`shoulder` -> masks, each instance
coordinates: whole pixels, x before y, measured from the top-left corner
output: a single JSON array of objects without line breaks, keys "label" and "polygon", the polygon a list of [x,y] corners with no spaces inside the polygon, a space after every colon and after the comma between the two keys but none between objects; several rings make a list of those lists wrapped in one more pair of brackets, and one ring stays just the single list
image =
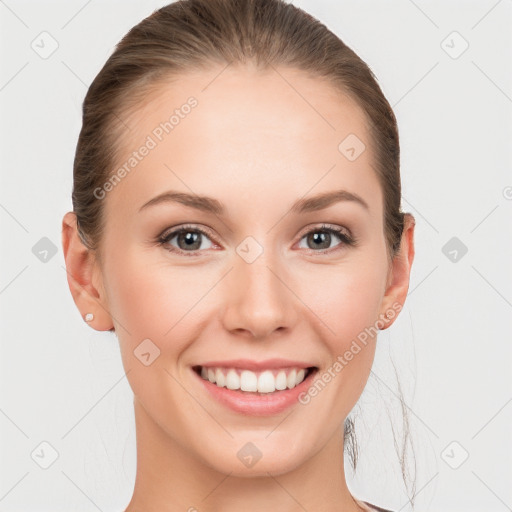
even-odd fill
[{"label": "shoulder", "polygon": [[365,501],[357,500],[356,501],[363,509],[364,510],[368,512],[394,512],[387,509],[385,509],[377,506]]}]

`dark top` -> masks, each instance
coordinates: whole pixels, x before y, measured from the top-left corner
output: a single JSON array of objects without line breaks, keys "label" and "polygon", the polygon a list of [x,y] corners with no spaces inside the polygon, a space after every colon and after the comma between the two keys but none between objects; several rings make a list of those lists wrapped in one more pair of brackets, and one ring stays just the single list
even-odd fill
[{"label": "dark top", "polygon": [[383,509],[383,508],[377,506],[365,501],[362,502],[364,503],[370,507],[372,509],[377,511],[378,512],[394,512],[387,509]]}]

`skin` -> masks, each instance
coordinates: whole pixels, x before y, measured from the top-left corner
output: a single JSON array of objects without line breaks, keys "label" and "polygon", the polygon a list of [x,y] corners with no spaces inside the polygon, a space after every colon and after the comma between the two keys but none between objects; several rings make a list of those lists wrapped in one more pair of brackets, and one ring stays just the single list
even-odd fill
[{"label": "skin", "polygon": [[[74,213],[68,211],[62,222],[62,238],[70,290],[81,314],[94,313],[90,326],[99,331],[115,328],[125,370],[134,395],[138,460],[134,493],[126,512],[179,511],[224,512],[274,510],[285,512],[312,510],[325,512],[362,510],[347,488],[343,466],[343,422],[363,391],[373,362],[377,337],[370,337],[366,345],[308,405],[296,404],[281,414],[263,417],[237,414],[209,397],[190,367],[205,361],[240,358],[259,360],[280,357],[309,362],[325,372],[366,327],[373,326],[382,314],[405,301],[414,254],[414,219],[408,215],[399,255],[388,260],[384,235],[382,190],[377,179],[365,117],[357,105],[326,82],[289,68],[261,72],[251,68],[222,67],[185,74],[179,80],[163,84],[124,120],[130,128],[120,142],[125,151],[121,164],[171,112],[193,95],[199,103],[104,199],[106,224],[100,247],[101,257],[85,248],[78,238]],[[143,204],[168,189],[214,197],[226,207],[226,216],[218,216],[175,203],[161,204],[138,211]],[[342,201],[318,211],[302,214],[290,213],[290,205],[298,199],[341,188],[360,195],[369,205],[368,210],[353,201]],[[164,247],[155,241],[164,230],[187,223],[210,230],[212,237],[202,237],[193,257],[178,253],[189,249],[176,237]],[[348,229],[358,240],[357,246],[347,246],[334,234],[319,250],[306,232],[320,233],[322,222]],[[337,148],[349,132],[358,135],[367,148],[355,161],[349,161]],[[160,356],[147,367],[132,352],[147,337],[160,349]],[[235,250],[249,235],[258,241],[264,252],[249,264]],[[250,469],[240,462],[236,452],[249,441],[258,447],[263,457]],[[387,329],[397,316],[380,325]]]}]

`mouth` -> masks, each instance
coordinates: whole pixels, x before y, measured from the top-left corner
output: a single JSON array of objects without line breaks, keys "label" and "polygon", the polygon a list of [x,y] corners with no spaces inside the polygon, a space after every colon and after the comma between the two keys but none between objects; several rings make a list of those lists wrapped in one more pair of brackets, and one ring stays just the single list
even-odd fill
[{"label": "mouth", "polygon": [[202,380],[207,382],[217,388],[231,391],[239,394],[255,396],[265,396],[285,394],[300,387],[303,388],[305,383],[309,383],[314,373],[318,372],[318,367],[315,366],[305,367],[292,366],[279,368],[265,369],[258,371],[253,371],[244,368],[196,365],[191,368]]}]

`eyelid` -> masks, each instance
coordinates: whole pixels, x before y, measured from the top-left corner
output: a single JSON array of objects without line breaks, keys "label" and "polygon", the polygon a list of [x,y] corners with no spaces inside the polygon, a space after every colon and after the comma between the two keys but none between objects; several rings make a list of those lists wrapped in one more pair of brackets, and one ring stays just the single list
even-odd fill
[{"label": "eyelid", "polygon": [[184,224],[168,228],[163,231],[158,237],[159,240],[166,238],[172,234],[175,235],[184,230],[197,231],[202,233],[213,239],[215,239],[213,232],[210,228],[201,226],[194,224]]},{"label": "eyelid", "polygon": [[322,230],[330,231],[334,231],[334,232],[346,235],[349,238],[354,238],[350,230],[345,227],[327,223],[320,223],[320,225],[316,224],[311,225],[307,227],[302,230],[299,236],[299,241],[305,235],[313,231],[324,231]]}]

